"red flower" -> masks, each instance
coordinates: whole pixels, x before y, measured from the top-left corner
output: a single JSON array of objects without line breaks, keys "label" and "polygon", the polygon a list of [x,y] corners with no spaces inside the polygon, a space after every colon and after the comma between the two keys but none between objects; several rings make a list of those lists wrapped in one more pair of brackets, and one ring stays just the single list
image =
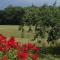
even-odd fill
[{"label": "red flower", "polygon": [[2,40],[1,43],[4,47],[5,46],[7,45],[7,40]]},{"label": "red flower", "polygon": [[22,47],[27,47],[28,49],[28,45],[27,44],[23,44]]},{"label": "red flower", "polygon": [[0,50],[1,52],[3,48],[1,47],[3,46],[0,46]]},{"label": "red flower", "polygon": [[31,43],[28,43],[27,47],[28,45],[28,49],[31,49],[35,46]]},{"label": "red flower", "polygon": [[17,57],[22,60],[26,60],[28,57],[28,53],[22,52],[21,52],[17,54]]},{"label": "red flower", "polygon": [[0,36],[0,44],[5,44],[6,40],[6,36],[5,38],[1,33]]},{"label": "red flower", "polygon": [[[33,43],[24,44],[22,45],[21,43],[17,43],[15,39],[15,37],[11,37],[7,42],[6,38],[7,37],[5,37],[0,34],[0,51],[3,51],[4,53],[4,55],[1,60],[7,60],[7,59],[6,55],[5,55],[7,51],[11,48],[12,48],[16,49],[16,53],[18,58],[18,60],[27,60],[28,59],[28,53],[27,53],[29,49],[30,51],[30,49],[36,52],[38,52],[39,48],[32,44]],[[38,54],[36,54],[30,55],[29,53],[29,55],[30,57],[31,55],[33,60],[37,60],[38,58]],[[18,52],[20,53],[17,53]]]},{"label": "red flower", "polygon": [[33,50],[36,52],[40,51],[39,50],[39,48],[34,46],[32,49]]},{"label": "red flower", "polygon": [[23,44],[19,43],[15,42],[17,43],[12,47],[19,51],[22,50],[22,48],[21,50],[22,45]]},{"label": "red flower", "polygon": [[38,54],[33,54],[32,56],[32,60],[37,60],[38,58]]},{"label": "red flower", "polygon": [[2,50],[5,54],[10,48],[9,46],[5,46]]},{"label": "red flower", "polygon": [[8,46],[13,47],[16,43],[15,37],[12,37],[8,40],[7,44]]},{"label": "red flower", "polygon": [[28,50],[28,45],[27,44],[23,44],[22,46],[22,50],[23,52],[27,52]]},{"label": "red flower", "polygon": [[7,60],[7,58],[5,54],[2,58],[2,60]]},{"label": "red flower", "polygon": [[0,40],[5,40],[7,38],[1,34],[0,35]]}]

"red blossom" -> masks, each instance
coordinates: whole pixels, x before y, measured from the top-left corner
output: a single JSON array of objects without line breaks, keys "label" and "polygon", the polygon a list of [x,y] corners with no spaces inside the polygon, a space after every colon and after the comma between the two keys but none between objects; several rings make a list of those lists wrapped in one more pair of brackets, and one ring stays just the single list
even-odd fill
[{"label": "red blossom", "polygon": [[22,46],[22,50],[23,52],[27,52],[28,50],[28,45],[27,44],[23,44]]},{"label": "red blossom", "polygon": [[0,35],[0,40],[5,40],[7,38],[1,34]]},{"label": "red blossom", "polygon": [[23,52],[19,52],[17,55],[18,58],[22,60],[26,60],[28,57],[28,53]]},{"label": "red blossom", "polygon": [[3,47],[1,45],[0,47],[0,51],[2,51]]},{"label": "red blossom", "polygon": [[12,37],[8,40],[7,44],[8,46],[13,47],[16,43],[15,37]]},{"label": "red blossom", "polygon": [[6,37],[1,34],[0,35],[0,44],[3,44],[3,46],[6,42]]},{"label": "red blossom", "polygon": [[15,42],[17,43],[12,47],[19,51],[23,50],[21,49],[22,45],[23,44],[19,43]]},{"label": "red blossom", "polygon": [[31,49],[35,46],[31,43],[28,43],[27,47],[28,45],[28,49]]},{"label": "red blossom", "polygon": [[7,60],[7,58],[5,54],[2,58],[2,60]]},{"label": "red blossom", "polygon": [[[27,51],[32,50],[36,52],[38,52],[39,48],[35,46],[35,45],[31,43],[25,44],[17,43],[15,39],[15,37],[12,37],[8,40],[6,40],[6,36],[5,38],[1,33],[0,35],[0,51],[1,51],[5,52],[3,53],[6,54],[9,49],[13,48],[17,50],[16,54],[17,54],[18,60],[27,60],[28,58],[28,54],[30,57],[31,55],[33,60],[37,60],[38,56],[38,54],[29,55],[28,53],[30,53]],[[4,55],[1,60],[7,60],[7,59],[6,55],[5,55]],[[18,52],[19,53],[17,53],[17,52]]]},{"label": "red blossom", "polygon": [[38,54],[33,54],[32,56],[32,60],[37,60],[38,58]]},{"label": "red blossom", "polygon": [[35,46],[32,48],[33,51],[38,52],[39,50],[39,48]]}]

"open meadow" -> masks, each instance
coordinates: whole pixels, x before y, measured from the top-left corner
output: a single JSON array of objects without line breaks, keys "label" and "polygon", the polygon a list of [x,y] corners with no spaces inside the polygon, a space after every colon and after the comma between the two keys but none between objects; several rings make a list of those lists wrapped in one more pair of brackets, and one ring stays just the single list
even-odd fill
[{"label": "open meadow", "polygon": [[[0,25],[0,34],[2,34],[7,37],[10,38],[8,37],[15,36],[17,40],[17,41],[25,43],[23,42],[30,42],[28,41],[32,39],[34,35],[34,31],[32,32],[27,32],[28,28],[27,26],[24,27],[25,31],[24,32],[24,38],[21,38],[21,36],[22,32],[18,30],[19,26],[17,25]],[[34,27],[31,28],[34,30]]]}]

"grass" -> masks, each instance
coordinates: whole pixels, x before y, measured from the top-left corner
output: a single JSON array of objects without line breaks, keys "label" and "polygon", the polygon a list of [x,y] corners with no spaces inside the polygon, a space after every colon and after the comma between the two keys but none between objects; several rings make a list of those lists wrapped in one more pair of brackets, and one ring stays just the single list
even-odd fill
[{"label": "grass", "polygon": [[[18,27],[20,26],[16,26],[12,25],[14,26],[8,25],[1,25],[0,28],[0,33],[1,33],[6,36],[8,37],[12,36],[21,37],[21,31],[18,30]],[[31,34],[33,33],[28,33],[25,31],[24,34],[26,39],[27,38],[31,38],[33,36]],[[28,27],[27,27],[24,29],[27,30]]]},{"label": "grass", "polygon": [[[8,37],[15,36],[17,40],[17,41],[25,43],[25,42],[29,42],[29,40],[31,40],[33,38],[34,34],[34,32],[30,32],[30,33],[27,32],[28,28],[27,26],[24,27],[25,31],[24,34],[24,38],[21,38],[21,33],[22,35],[21,31],[18,30],[19,26],[17,25],[0,25],[0,34],[2,34],[7,37],[10,38]],[[33,30],[33,27],[32,28]]]}]

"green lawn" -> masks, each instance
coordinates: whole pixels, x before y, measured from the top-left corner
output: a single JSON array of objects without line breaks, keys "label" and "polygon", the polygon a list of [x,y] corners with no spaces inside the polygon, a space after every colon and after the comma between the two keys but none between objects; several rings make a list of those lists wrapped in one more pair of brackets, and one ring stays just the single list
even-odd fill
[{"label": "green lawn", "polygon": [[[21,37],[21,31],[18,30],[19,26],[17,24],[16,26],[12,25],[0,25],[0,33],[1,33],[6,36],[8,37],[13,36],[15,36],[19,38]],[[24,36],[25,34],[25,38],[30,38],[34,35],[32,35],[33,33],[34,32],[30,33],[27,32],[28,28],[26,25],[24,29],[25,29]]]},{"label": "green lawn", "polygon": [[34,26],[33,28],[32,26],[33,32],[28,32],[30,33],[27,32],[28,28],[27,26],[24,27],[25,31],[24,32],[24,38],[21,38],[21,33],[22,35],[21,31],[18,30],[19,26],[17,25],[0,25],[0,34],[2,34],[7,37],[10,38],[8,37],[15,36],[17,41],[21,42],[25,42],[23,43],[28,42],[33,38],[34,34]]}]

